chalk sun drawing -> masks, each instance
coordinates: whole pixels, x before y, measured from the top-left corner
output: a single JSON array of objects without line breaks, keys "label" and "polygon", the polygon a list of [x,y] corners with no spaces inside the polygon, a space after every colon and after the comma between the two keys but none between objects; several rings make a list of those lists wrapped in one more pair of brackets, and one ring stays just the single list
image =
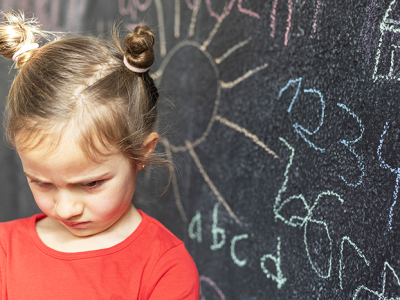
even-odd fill
[{"label": "chalk sun drawing", "polygon": [[[382,290],[381,292],[375,291],[366,287],[363,285],[359,286],[356,290],[353,297],[353,300],[362,299],[367,299],[367,298],[363,297],[358,297],[361,291],[368,293],[368,299],[391,300],[400,300],[400,293],[398,292],[398,296],[394,298],[392,297],[389,298],[386,294],[385,296],[386,288],[386,283],[387,273],[390,272],[392,273],[396,281],[397,286],[396,289],[398,291],[400,290],[400,281],[398,276],[392,266],[387,262],[384,263],[383,276]],[[375,296],[379,298],[377,298],[373,297]]]},{"label": "chalk sun drawing", "polygon": [[[165,38],[163,11],[161,0],[154,0],[157,12],[160,31],[161,56],[164,57],[158,69],[152,75],[156,83],[160,85],[164,78],[163,76],[169,65],[172,60],[179,55],[180,51],[189,49],[195,54],[201,56],[213,72],[210,76],[215,78],[216,88],[214,99],[205,99],[213,102],[213,108],[203,132],[197,136],[187,139],[183,139],[179,142],[173,142],[169,139],[165,137],[160,140],[161,144],[165,147],[167,156],[172,159],[175,153],[184,152],[188,152],[193,160],[199,172],[217,199],[223,206],[236,223],[241,224],[239,219],[209,176],[196,152],[196,147],[202,143],[205,142],[212,129],[215,122],[219,123],[242,134],[275,158],[279,158],[276,154],[256,136],[244,128],[218,114],[218,109],[221,97],[221,90],[230,89],[234,87],[258,72],[268,67],[267,63],[262,64],[246,72],[234,80],[228,82],[223,80],[220,75],[219,64],[226,59],[237,50],[245,46],[251,41],[251,37],[239,42],[234,46],[227,50],[222,56],[215,58],[207,51],[208,46],[212,43],[215,36],[218,32],[222,23],[226,20],[233,8],[237,7],[239,12],[250,17],[258,19],[260,15],[248,9],[243,8],[241,0],[231,0],[225,6],[222,12],[218,15],[213,9],[210,0],[206,0],[206,6],[208,11],[211,16],[216,18],[216,23],[206,39],[202,42],[198,42],[190,39],[195,33],[198,13],[202,6],[202,0],[186,0],[187,7],[192,10],[190,22],[188,29],[188,38],[180,42],[167,51],[163,37]],[[176,205],[183,221],[187,223],[188,219],[182,203],[176,173],[172,171],[172,184]],[[180,28],[182,27],[180,22],[182,10],[180,1],[175,1],[175,7],[174,36],[177,38],[181,36]]]},{"label": "chalk sun drawing", "polygon": [[[328,196],[333,196],[341,204],[345,203],[339,194],[328,190],[320,193],[314,201],[312,207],[308,204],[305,198],[302,194],[291,196],[285,199],[282,199],[282,195],[287,189],[289,171],[293,163],[295,153],[295,149],[284,139],[280,137],[279,140],[284,143],[287,148],[291,151],[290,157],[284,173],[284,181],[275,199],[273,210],[276,219],[280,220],[285,224],[292,227],[299,227],[304,229],[303,239],[308,260],[312,268],[318,276],[325,279],[331,277],[332,263],[332,241],[327,223],[313,218],[313,212],[321,198]],[[318,269],[311,256],[307,239],[307,230],[310,224],[313,224],[321,227],[325,231],[329,246],[329,257],[327,260],[326,265],[328,265],[328,271],[325,273]],[[304,207],[304,216],[292,215],[288,220],[282,213],[283,208],[298,199]]]},{"label": "chalk sun drawing", "polygon": [[373,75],[373,80],[384,79],[389,80],[391,79],[400,80],[399,65],[398,61],[400,57],[399,43],[400,41],[400,20],[392,19],[391,15],[396,7],[396,5],[400,5],[399,0],[392,0],[386,11],[382,21],[379,26],[380,30],[380,37],[375,59],[375,63]]}]

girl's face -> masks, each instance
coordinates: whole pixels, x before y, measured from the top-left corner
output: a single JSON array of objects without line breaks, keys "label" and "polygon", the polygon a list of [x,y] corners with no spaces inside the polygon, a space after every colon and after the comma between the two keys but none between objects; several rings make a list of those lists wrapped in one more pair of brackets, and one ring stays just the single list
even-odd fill
[{"label": "girl's face", "polygon": [[75,236],[83,237],[97,234],[116,225],[123,215],[132,207],[131,202],[134,192],[137,172],[137,168],[133,166],[127,158],[120,153],[115,153],[108,156],[101,162],[96,162],[87,157],[75,143],[65,141],[53,152],[49,154],[43,146],[37,149],[18,152],[33,195],[38,206],[46,215],[63,226]]}]

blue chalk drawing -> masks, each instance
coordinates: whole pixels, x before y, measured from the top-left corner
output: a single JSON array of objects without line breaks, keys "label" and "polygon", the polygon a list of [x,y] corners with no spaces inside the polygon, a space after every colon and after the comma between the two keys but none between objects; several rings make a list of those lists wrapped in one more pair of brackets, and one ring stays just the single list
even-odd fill
[{"label": "blue chalk drawing", "polygon": [[[328,278],[331,276],[332,264],[332,240],[330,236],[328,225],[323,221],[313,219],[313,211],[322,197],[327,196],[334,196],[342,205],[344,201],[339,194],[328,190],[320,193],[314,201],[313,205],[310,207],[302,194],[291,196],[282,201],[282,194],[287,190],[288,176],[289,170],[293,163],[293,159],[295,154],[295,149],[284,139],[280,137],[279,140],[285,144],[285,146],[291,150],[291,154],[284,173],[284,181],[276,197],[273,209],[275,218],[280,220],[285,224],[292,227],[304,227],[304,240],[305,248],[310,265],[319,277],[324,278]],[[326,233],[326,236],[329,242],[330,256],[328,260],[328,270],[327,274],[324,274],[318,270],[310,254],[309,247],[307,240],[307,228],[310,223],[314,223],[323,227]],[[281,214],[281,209],[296,199],[301,201],[305,209],[306,215],[302,216],[293,215],[288,219]]]},{"label": "blue chalk drawing", "polygon": [[344,146],[348,148],[351,153],[357,158],[358,165],[361,172],[360,178],[359,178],[358,182],[354,183],[349,183],[343,176],[339,175],[340,178],[348,185],[352,187],[356,187],[360,185],[365,174],[364,171],[364,165],[359,155],[355,153],[355,152],[352,146],[353,145],[359,141],[362,137],[365,129],[361,121],[358,116],[353,113],[350,109],[343,104],[339,103],[337,103],[337,105],[347,111],[352,117],[356,119],[359,125],[360,129],[360,135],[354,140],[350,141],[346,140],[342,140],[340,141]]},{"label": "blue chalk drawing", "polygon": [[343,289],[342,280],[342,273],[345,268],[345,266],[343,262],[343,258],[344,242],[346,241],[356,250],[359,257],[363,258],[363,259],[367,266],[371,265],[370,264],[369,262],[363,254],[361,250],[356,246],[356,244],[351,241],[349,237],[345,236],[342,239],[340,251],[339,270],[339,274],[340,288]]},{"label": "blue chalk drawing", "polygon": [[279,93],[279,98],[281,97],[283,92],[287,90],[293,83],[298,83],[297,89],[295,94],[291,102],[287,111],[289,114],[291,110],[294,103],[298,96],[300,89],[302,81],[302,80],[301,76],[300,78],[293,80],[289,80],[285,87],[282,88]]},{"label": "blue chalk drawing", "polygon": [[[261,268],[266,276],[266,277],[271,279],[277,283],[277,288],[279,289],[283,286],[287,279],[284,277],[281,268],[281,253],[280,255],[281,247],[281,240],[279,236],[277,239],[277,255],[275,256],[271,254],[267,254],[261,257],[260,262]],[[265,266],[265,261],[268,259],[272,260],[275,264],[276,270],[276,275],[270,272]]]},{"label": "blue chalk drawing", "polygon": [[380,143],[377,150],[377,154],[380,162],[381,162],[381,167],[388,169],[393,173],[397,174],[396,178],[395,191],[394,189],[393,196],[394,200],[391,206],[389,216],[389,224],[388,222],[389,228],[389,232],[392,228],[393,210],[393,209],[397,201],[399,185],[400,177],[400,168],[395,169],[391,167],[383,160],[382,155],[382,147],[384,140],[384,135],[386,134],[389,127],[389,121],[384,125],[384,130],[381,136]]},{"label": "blue chalk drawing", "polygon": [[363,290],[368,292],[369,295],[368,300],[373,295],[377,296],[379,300],[399,300],[400,296],[393,298],[389,298],[385,296],[386,284],[386,276],[388,271],[392,272],[396,280],[397,285],[398,285],[397,289],[399,292],[400,288],[400,282],[399,278],[394,270],[388,262],[385,262],[384,265],[383,275],[382,292],[375,291],[368,288],[363,285],[362,285],[357,288],[353,297],[353,300],[361,299],[362,298],[357,298],[359,293]]},{"label": "blue chalk drawing", "polygon": [[[297,123],[293,124],[295,130],[309,146],[320,152],[324,152],[326,150],[323,148],[317,147],[314,143],[310,141],[306,135],[311,136],[317,133],[323,124],[324,120],[325,108],[325,103],[321,92],[317,90],[313,89],[304,89],[303,92],[306,93],[312,93],[317,94],[320,98],[322,110],[321,115],[320,123],[317,128],[313,131],[308,130],[301,125]],[[279,94],[279,98],[281,97],[283,92],[287,90],[294,82],[298,84],[296,92],[291,102],[287,111],[291,112],[294,103],[298,96],[302,81],[301,77],[294,80],[289,80],[287,84],[280,90]]]}]

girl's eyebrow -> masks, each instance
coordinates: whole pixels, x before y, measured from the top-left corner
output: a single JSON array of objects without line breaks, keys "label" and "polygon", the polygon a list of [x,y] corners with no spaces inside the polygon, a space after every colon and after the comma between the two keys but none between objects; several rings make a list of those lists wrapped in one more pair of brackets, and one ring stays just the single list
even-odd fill
[{"label": "girl's eyebrow", "polygon": [[[109,172],[102,174],[85,178],[79,179],[73,182],[68,182],[68,184],[73,185],[91,182],[99,180],[103,180],[110,176],[111,173]],[[48,180],[43,180],[32,175],[31,175],[24,171],[25,174],[29,179],[46,183],[47,181]]]}]

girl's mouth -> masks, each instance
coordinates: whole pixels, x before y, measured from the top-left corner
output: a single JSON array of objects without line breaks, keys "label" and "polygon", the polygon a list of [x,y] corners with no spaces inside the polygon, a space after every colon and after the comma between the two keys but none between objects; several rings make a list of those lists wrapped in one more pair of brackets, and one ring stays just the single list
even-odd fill
[{"label": "girl's mouth", "polygon": [[74,222],[62,221],[67,227],[74,228],[83,228],[87,226],[90,222],[91,221],[85,222]]}]

